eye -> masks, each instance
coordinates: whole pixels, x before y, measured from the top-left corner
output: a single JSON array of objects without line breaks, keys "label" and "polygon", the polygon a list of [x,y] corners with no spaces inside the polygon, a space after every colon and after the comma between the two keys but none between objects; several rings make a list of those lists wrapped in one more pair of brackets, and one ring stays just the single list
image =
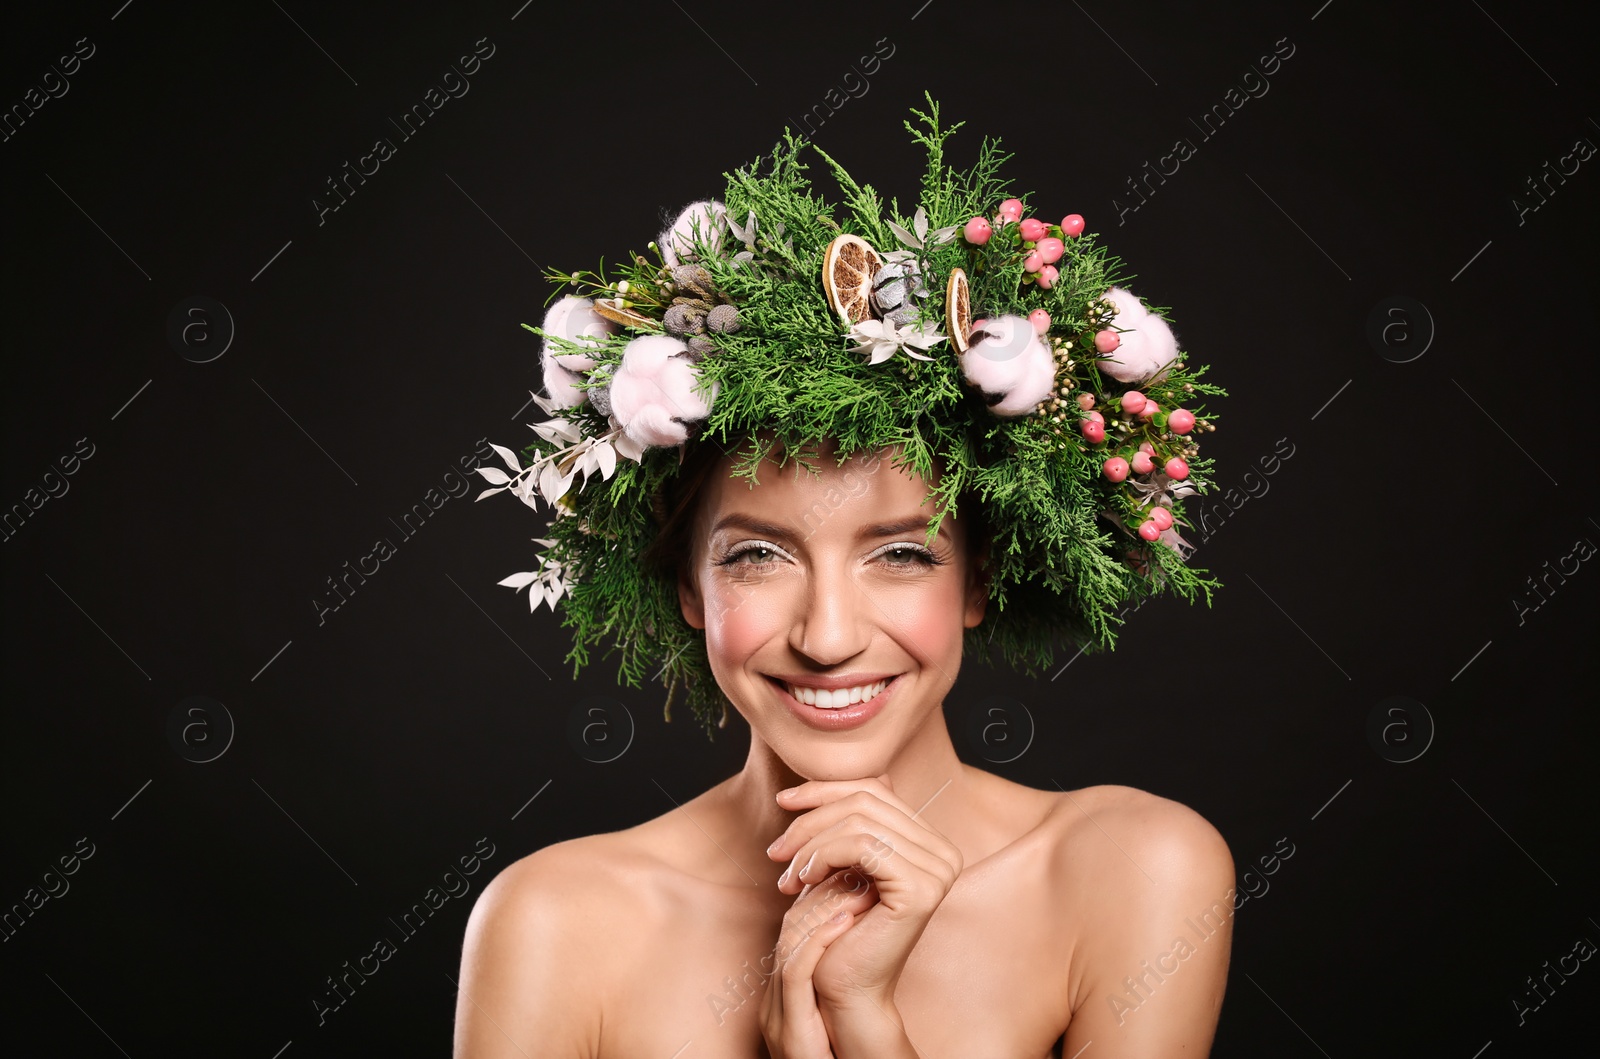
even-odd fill
[{"label": "eye", "polygon": [[[736,566],[761,568],[773,565],[776,558],[780,553],[777,548],[764,542],[748,542],[737,547],[717,562],[721,566]],[[746,557],[754,557],[749,561],[745,561]]]},{"label": "eye", "polygon": [[883,558],[887,566],[909,569],[942,565],[942,561],[930,550],[924,546],[902,542],[898,542],[886,546],[877,553],[876,557]]}]

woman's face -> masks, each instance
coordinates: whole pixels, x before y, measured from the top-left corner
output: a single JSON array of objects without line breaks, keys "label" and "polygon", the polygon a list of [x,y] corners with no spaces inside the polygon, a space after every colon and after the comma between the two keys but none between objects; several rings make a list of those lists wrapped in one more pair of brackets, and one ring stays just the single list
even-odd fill
[{"label": "woman's face", "polygon": [[853,456],[841,466],[826,447],[813,474],[793,463],[781,469],[771,460],[762,466],[759,485],[730,477],[727,456],[714,466],[698,499],[690,559],[679,575],[680,599],[686,621],[705,632],[710,664],[719,685],[761,739],[797,773],[816,780],[877,775],[939,709],[960,668],[963,631],[983,620],[987,589],[968,553],[965,525],[947,515],[931,548],[924,545],[933,504],[924,502],[929,484],[892,465],[894,454]]}]

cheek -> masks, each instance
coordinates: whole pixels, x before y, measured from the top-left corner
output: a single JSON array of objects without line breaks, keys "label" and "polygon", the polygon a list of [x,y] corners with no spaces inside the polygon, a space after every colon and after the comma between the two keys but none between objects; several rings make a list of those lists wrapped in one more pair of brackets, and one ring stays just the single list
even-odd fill
[{"label": "cheek", "polygon": [[925,662],[936,660],[942,663],[960,654],[964,635],[962,595],[957,577],[949,576],[931,582],[905,586],[901,591],[879,593],[879,600],[887,619],[884,623],[886,628],[909,654]]},{"label": "cheek", "polygon": [[775,638],[782,635],[786,627],[785,610],[772,585],[732,582],[712,585],[707,595],[706,626],[705,632],[708,654],[714,663],[720,663],[729,668],[735,668]]}]

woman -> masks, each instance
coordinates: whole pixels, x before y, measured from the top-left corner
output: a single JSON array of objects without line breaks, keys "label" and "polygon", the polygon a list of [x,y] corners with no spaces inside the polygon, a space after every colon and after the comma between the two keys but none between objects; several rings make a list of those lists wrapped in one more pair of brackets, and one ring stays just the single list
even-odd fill
[{"label": "woman", "polygon": [[[978,443],[978,434],[951,429],[944,445],[837,443],[827,425],[844,403],[819,398],[845,379],[865,378],[901,396],[939,371],[876,375],[781,345],[804,270],[760,272],[761,253],[740,265],[724,252],[719,203],[662,236],[663,264],[608,286],[619,300],[578,305],[563,302],[546,319],[546,409],[570,409],[543,428],[532,466],[484,476],[531,502],[534,488],[561,505],[541,570],[505,579],[553,601],[569,593],[569,612],[583,640],[604,618],[638,621],[627,642],[675,652],[666,662],[698,708],[719,698],[750,725],[750,751],[742,771],[662,816],[621,832],[576,838],[518,860],[483,891],[467,926],[455,1037],[457,1056],[1199,1056],[1209,1052],[1227,975],[1234,875],[1227,844],[1209,823],[1182,805],[1128,787],[1036,791],[959,762],[941,708],[960,668],[964,645],[1004,629],[1008,656],[1022,653],[1030,634],[1095,624],[1087,588],[1054,591],[1053,610],[1018,589],[1017,540],[1055,541],[1052,570],[1077,572],[1075,586],[1111,569],[1145,589],[1198,585],[1151,513],[1175,511],[1177,473],[1144,481],[1119,509],[1104,491],[1075,503],[1131,531],[1105,556],[1104,538],[1087,536],[1065,517],[1074,501],[1067,485],[1041,515],[1075,530],[1050,539],[1049,529],[1028,523],[1020,498],[984,477],[1016,460]],[[958,319],[964,300],[947,293],[948,330],[967,339],[959,370],[982,398],[945,401],[952,425],[1028,411],[1040,421],[1026,428],[1053,437],[1044,415],[1073,361],[1058,354],[1045,371],[1046,392],[1029,391],[1037,347],[1052,333],[1004,313],[991,325]],[[822,254],[827,308],[850,320],[859,343],[906,328],[927,339],[916,282],[877,296],[907,273],[870,259],[870,294],[852,306],[835,238]],[[1005,309],[1014,265],[1069,225],[1034,228],[1028,247],[967,252],[962,259],[993,276],[982,297]],[[1146,436],[1171,471],[1186,452],[1178,409],[1119,441]],[[1057,291],[1053,304],[1075,334],[1099,322],[1097,274],[1079,306]],[[708,317],[720,304],[736,307],[734,327],[685,327],[681,304]],[[612,479],[618,452],[630,464],[610,490],[566,495],[581,473]],[[625,341],[594,321],[575,326],[593,306],[640,333]],[[749,445],[728,449],[712,439],[718,408]],[[749,380],[787,355],[800,378],[787,383]],[[1172,394],[1194,384],[1173,356],[1160,363]],[[1011,625],[988,606],[1000,580],[1011,582]],[[912,281],[940,274],[937,254],[916,254]],[[812,398],[833,412],[809,420],[791,410]],[[1132,422],[1142,403],[1126,393],[1116,411]],[[907,232],[917,243],[934,239],[924,219]],[[906,324],[894,319],[895,299],[913,303]],[[782,212],[772,195],[750,195],[770,211]],[[1050,457],[1075,469],[1081,454]]]},{"label": "woman", "polygon": [[[1047,1056],[1063,1033],[1068,1057],[1094,1041],[1098,1056],[1206,1055],[1217,1018],[1228,964],[1232,859],[1216,829],[1180,804],[1122,786],[1053,793],[1027,788],[959,762],[940,708],[961,664],[962,632],[982,621],[986,601],[975,543],[959,518],[946,520],[931,550],[913,524],[928,521],[924,484],[886,460],[857,457],[799,477],[773,466],[754,490],[729,478],[720,454],[701,494],[680,591],[684,620],[705,634],[716,679],[751,727],[751,752],[742,771],[675,810],[630,830],[550,845],[504,870],[479,899],[467,931],[457,1023],[457,1056],[761,1056],[894,1056]],[[1224,927],[1167,975],[1149,966],[1218,903],[1228,908]],[[831,713],[795,700],[797,688],[871,687],[888,680],[874,699]],[[851,890],[847,868],[872,880]]]}]

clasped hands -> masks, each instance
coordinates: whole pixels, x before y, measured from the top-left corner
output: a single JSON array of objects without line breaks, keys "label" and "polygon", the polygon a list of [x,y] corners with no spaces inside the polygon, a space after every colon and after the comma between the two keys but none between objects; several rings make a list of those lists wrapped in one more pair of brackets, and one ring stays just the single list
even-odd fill
[{"label": "clasped hands", "polygon": [[801,813],[767,851],[772,860],[791,862],[778,883],[779,891],[798,895],[783,921],[775,953],[774,984],[765,991],[760,1015],[764,1038],[773,1059],[855,1059],[914,1055],[893,996],[910,951],[962,870],[961,852],[950,840],[917,819],[917,813],[895,794],[886,775],[867,780],[806,782],[778,794],[780,807]]}]

